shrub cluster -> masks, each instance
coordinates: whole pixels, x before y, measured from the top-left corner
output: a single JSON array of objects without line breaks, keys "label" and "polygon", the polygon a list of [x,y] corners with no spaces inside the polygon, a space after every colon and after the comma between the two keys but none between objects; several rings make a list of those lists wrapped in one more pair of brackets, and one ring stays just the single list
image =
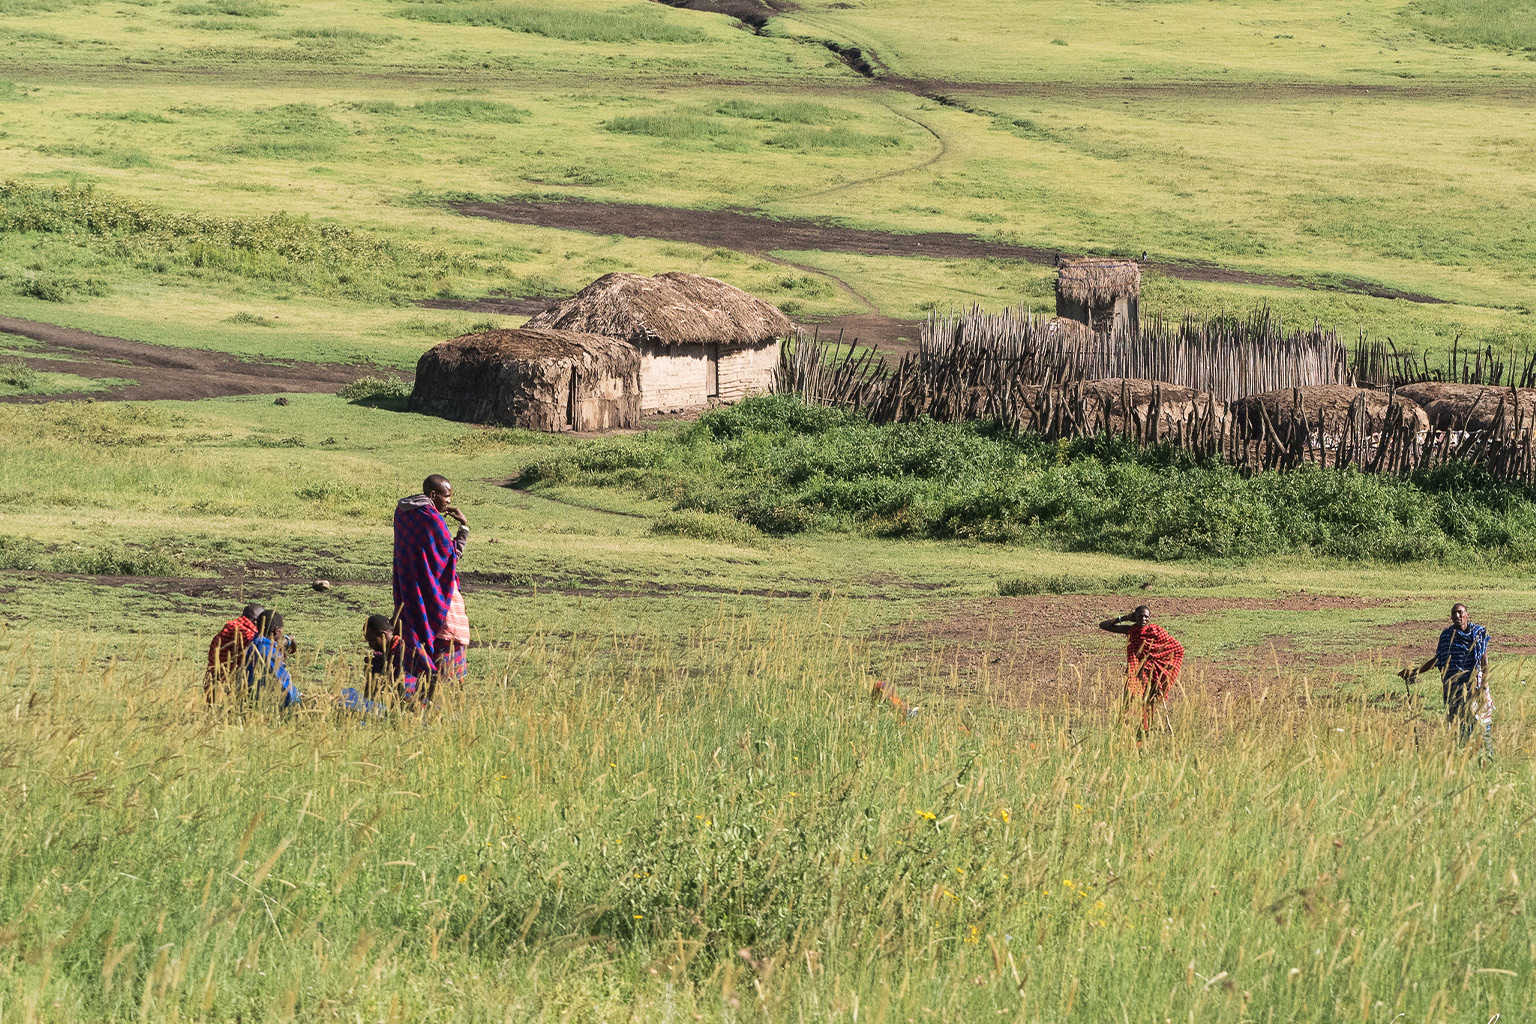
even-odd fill
[{"label": "shrub cluster", "polygon": [[1456,558],[1490,562],[1536,558],[1536,488],[1497,482],[1474,467],[1448,466],[1407,479],[1315,468],[1250,476],[1218,464],[1203,464],[1179,449],[1139,448],[1125,439],[1104,436],[1055,442],[1034,435],[1010,436],[986,425],[923,421],[876,427],[853,413],[803,404],[788,396],[766,396],[708,413],[678,431],[592,442],[556,454],[527,469],[524,480],[636,487],[683,510],[729,515],[765,533],[783,535],[812,529],[865,531],[886,536],[1041,542],[1062,548],[1149,558],[1242,558],[1287,553],[1394,562]]},{"label": "shrub cluster", "polygon": [[[0,182],[0,233],[22,232],[65,236],[105,258],[130,262],[153,273],[179,272],[193,277],[217,279],[247,278],[295,285],[313,293],[388,300],[402,293],[429,290],[440,274],[474,269],[473,262],[462,257],[282,213],[253,218],[179,214],[84,186],[41,186],[13,180]],[[56,276],[47,279],[27,277],[15,286],[43,299],[61,300],[78,291],[94,295],[97,282],[68,280]]]},{"label": "shrub cluster", "polygon": [[412,387],[411,383],[397,378],[380,377],[369,375],[357,379],[345,386],[337,393],[339,397],[348,402],[356,403],[380,399],[403,399],[409,397]]}]

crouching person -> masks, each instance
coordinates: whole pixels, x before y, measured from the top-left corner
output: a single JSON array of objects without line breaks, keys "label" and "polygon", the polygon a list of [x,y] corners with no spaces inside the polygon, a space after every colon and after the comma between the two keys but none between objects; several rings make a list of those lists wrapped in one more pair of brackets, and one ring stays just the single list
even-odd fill
[{"label": "crouching person", "polygon": [[245,668],[247,692],[255,699],[259,699],[261,689],[265,686],[274,685],[280,690],[281,708],[298,707],[302,698],[292,680],[284,658],[292,643],[283,634],[283,617],[275,611],[266,610],[261,613],[256,622],[257,632],[246,651]]},{"label": "crouching person", "polygon": [[240,615],[226,622],[210,642],[204,688],[206,703],[213,704],[222,695],[226,695],[233,690],[236,678],[244,669],[246,651],[257,635],[256,619],[265,611],[261,605],[253,603],[245,606]]}]

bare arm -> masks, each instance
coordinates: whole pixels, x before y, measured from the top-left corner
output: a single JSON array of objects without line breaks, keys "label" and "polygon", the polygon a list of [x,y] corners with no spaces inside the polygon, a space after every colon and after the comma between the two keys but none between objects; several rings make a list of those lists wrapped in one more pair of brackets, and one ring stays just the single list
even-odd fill
[{"label": "bare arm", "polygon": [[441,513],[446,517],[454,519],[460,524],[453,542],[456,557],[462,555],[469,533],[469,528],[464,513],[455,506],[450,506]]},{"label": "bare arm", "polygon": [[1118,617],[1104,620],[1099,625],[1099,629],[1107,631],[1122,634],[1128,634],[1133,626],[1128,622],[1129,616],[1122,615]]},{"label": "bare arm", "polygon": [[[1428,671],[1437,666],[1437,661],[1438,655],[1433,655],[1421,665],[1403,669],[1398,673],[1400,677],[1406,680],[1410,680],[1419,674]],[[1486,660],[1486,654],[1483,659]]]}]

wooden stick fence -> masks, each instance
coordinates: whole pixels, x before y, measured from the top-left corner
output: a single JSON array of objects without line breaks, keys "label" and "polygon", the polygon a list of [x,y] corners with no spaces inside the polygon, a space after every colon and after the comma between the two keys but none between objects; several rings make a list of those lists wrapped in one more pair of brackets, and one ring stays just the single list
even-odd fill
[{"label": "wooden stick fence", "polygon": [[[963,317],[931,317],[918,350],[890,366],[877,352],[801,335],[783,344],[777,389],[811,402],[858,410],[877,423],[903,422],[926,416],[942,421],[992,420],[1013,431],[1032,430],[1054,439],[1114,433],[1144,445],[1165,444],[1254,473],[1313,465],[1402,475],[1454,462],[1481,466],[1497,478],[1536,482],[1535,421],[1510,392],[1494,414],[1495,430],[1471,430],[1465,421],[1443,430],[1419,430],[1392,392],[1383,415],[1372,414],[1362,393],[1335,424],[1304,411],[1298,391],[1289,410],[1273,411],[1260,403],[1246,403],[1242,413],[1229,411],[1224,398],[1315,384],[1354,384],[1356,368],[1389,371],[1388,387],[1425,372],[1427,359],[1412,361],[1388,349],[1346,350],[1334,334],[1317,329],[1285,336],[1266,315],[1237,325],[1187,319],[1175,327],[1157,324],[1138,339],[1053,338],[1046,321],[1013,311],[992,315],[973,310]],[[1531,357],[1452,352],[1444,373],[1473,384],[1527,381],[1536,369]],[[1101,382],[1110,376],[1155,382],[1134,392],[1128,381],[1107,389]]]}]

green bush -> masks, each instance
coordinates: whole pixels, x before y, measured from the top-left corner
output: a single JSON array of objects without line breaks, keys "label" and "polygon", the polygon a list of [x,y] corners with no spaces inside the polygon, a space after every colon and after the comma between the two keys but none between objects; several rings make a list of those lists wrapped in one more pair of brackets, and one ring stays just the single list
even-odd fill
[{"label": "green bush", "polygon": [[999,596],[1030,596],[1044,594],[1105,594],[1126,593],[1145,587],[1152,579],[1144,574],[1126,574],[1110,579],[1066,573],[1016,578],[1002,581],[998,585]]},{"label": "green bush", "polygon": [[876,427],[850,412],[803,404],[786,396],[767,396],[703,414],[693,425],[645,437],[604,440],[562,450],[524,471],[525,481],[633,487],[678,509],[733,517],[767,534],[783,535],[809,530],[857,530],[879,535],[1046,543],[1060,548],[1159,559],[1242,559],[1289,552],[1368,561],[1469,560],[1486,564],[1536,559],[1536,488],[1499,482],[1472,467],[1450,466],[1408,479],[1313,468],[1247,477],[1221,464],[1201,464],[1179,448],[1139,448],[1125,438],[1099,437],[1053,442],[1035,435],[1007,436],[986,425],[918,422]]},{"label": "green bush", "polygon": [[762,535],[748,524],[728,515],[688,509],[663,513],[653,522],[649,533],[660,536],[680,536],[703,540],[749,545],[762,542]]},{"label": "green bush", "polygon": [[[93,259],[121,261],[159,273],[175,272],[202,280],[248,279],[295,286],[311,293],[383,301],[438,290],[442,274],[475,269],[474,260],[282,213],[251,219],[175,213],[88,187],[38,185],[14,180],[0,182],[0,231],[57,236],[86,250]],[[105,294],[105,285],[98,280],[42,275],[22,281],[19,287],[27,295],[62,302],[72,293]]]},{"label": "green bush", "polygon": [[345,401],[355,403],[381,399],[397,399],[410,397],[412,383],[395,378],[378,377],[369,375],[358,379],[347,385],[336,394]]},{"label": "green bush", "polygon": [[668,16],[661,11],[637,7],[603,11],[574,10],[556,5],[543,5],[520,2],[445,2],[409,4],[398,11],[399,16],[421,21],[491,27],[572,41],[674,43],[699,42],[706,37],[699,29]]},{"label": "green bush", "polygon": [[1508,51],[1536,51],[1536,6],[1527,0],[1421,0],[1402,9],[1401,14],[1433,40],[1454,45],[1490,47]]},{"label": "green bush", "polygon": [[0,384],[23,391],[30,391],[37,386],[40,378],[38,372],[27,364],[21,358],[17,357],[0,364]]}]

